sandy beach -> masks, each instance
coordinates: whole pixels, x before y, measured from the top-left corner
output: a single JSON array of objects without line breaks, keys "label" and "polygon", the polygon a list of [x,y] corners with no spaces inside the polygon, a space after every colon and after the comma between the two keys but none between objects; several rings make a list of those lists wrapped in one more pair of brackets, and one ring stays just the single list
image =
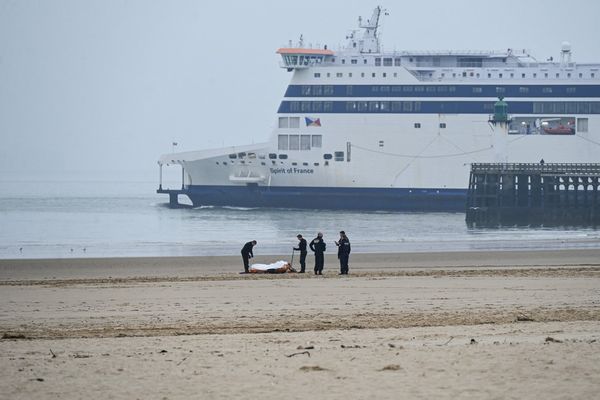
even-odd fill
[{"label": "sandy beach", "polygon": [[[351,276],[339,277],[334,258],[327,258],[324,277],[297,274],[252,276],[239,274],[240,257],[127,258],[114,259],[0,260],[0,370],[0,398],[10,399],[95,397],[120,399],[141,398],[343,398],[564,398],[593,399],[600,387],[600,249],[547,251],[378,254],[358,254],[351,256]],[[256,262],[273,261],[282,256],[257,256]]]}]

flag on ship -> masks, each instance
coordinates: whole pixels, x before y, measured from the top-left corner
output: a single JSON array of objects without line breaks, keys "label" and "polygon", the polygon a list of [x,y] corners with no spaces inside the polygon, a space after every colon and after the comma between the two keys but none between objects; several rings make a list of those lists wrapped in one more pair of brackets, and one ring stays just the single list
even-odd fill
[{"label": "flag on ship", "polygon": [[306,125],[307,127],[311,126],[316,127],[321,127],[321,125],[320,118],[312,119],[314,118],[305,117]]}]

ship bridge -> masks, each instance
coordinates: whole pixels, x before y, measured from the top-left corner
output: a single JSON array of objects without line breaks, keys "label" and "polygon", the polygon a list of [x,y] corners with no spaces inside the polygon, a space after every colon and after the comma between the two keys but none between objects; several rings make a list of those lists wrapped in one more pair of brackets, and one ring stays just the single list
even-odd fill
[{"label": "ship bridge", "polygon": [[281,68],[287,68],[289,72],[294,69],[303,69],[313,67],[322,64],[330,59],[334,56],[334,51],[328,50],[325,45],[325,49],[314,49],[299,47],[293,47],[281,48],[276,51],[282,56]]}]

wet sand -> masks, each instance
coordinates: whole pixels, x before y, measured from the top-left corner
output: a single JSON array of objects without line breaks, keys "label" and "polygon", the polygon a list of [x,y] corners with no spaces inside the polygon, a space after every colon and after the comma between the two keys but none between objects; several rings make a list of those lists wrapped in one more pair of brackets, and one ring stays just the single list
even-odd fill
[{"label": "wet sand", "polygon": [[[600,251],[594,250],[522,252],[379,254],[352,255],[350,277],[339,277],[330,258],[323,277],[297,274],[252,276],[239,274],[239,257],[128,259],[0,260],[0,369],[0,398],[83,398],[93,393],[101,398],[309,398],[542,398],[593,398],[600,389],[600,274]],[[256,262],[278,258],[257,256]]]}]

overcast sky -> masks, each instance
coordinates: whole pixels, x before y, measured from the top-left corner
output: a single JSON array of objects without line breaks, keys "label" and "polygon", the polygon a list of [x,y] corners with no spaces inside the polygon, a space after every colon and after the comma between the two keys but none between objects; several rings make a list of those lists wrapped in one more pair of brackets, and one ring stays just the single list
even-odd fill
[{"label": "overcast sky", "polygon": [[386,50],[500,49],[527,48],[539,59],[558,56],[562,40],[571,41],[576,62],[600,61],[600,2],[589,0],[508,0],[497,2],[474,0],[435,1],[393,1],[383,2],[360,0],[247,1],[55,0],[0,0],[0,171],[3,176],[14,174],[119,172],[120,176],[143,171],[155,172],[159,155],[171,151],[171,141],[179,142],[178,151],[184,151],[266,141],[273,129],[276,110],[291,75],[279,67],[276,49],[303,34],[307,43],[319,43],[337,47],[350,29],[355,28],[358,15],[368,18],[379,2],[390,11],[383,24],[382,38]]}]

